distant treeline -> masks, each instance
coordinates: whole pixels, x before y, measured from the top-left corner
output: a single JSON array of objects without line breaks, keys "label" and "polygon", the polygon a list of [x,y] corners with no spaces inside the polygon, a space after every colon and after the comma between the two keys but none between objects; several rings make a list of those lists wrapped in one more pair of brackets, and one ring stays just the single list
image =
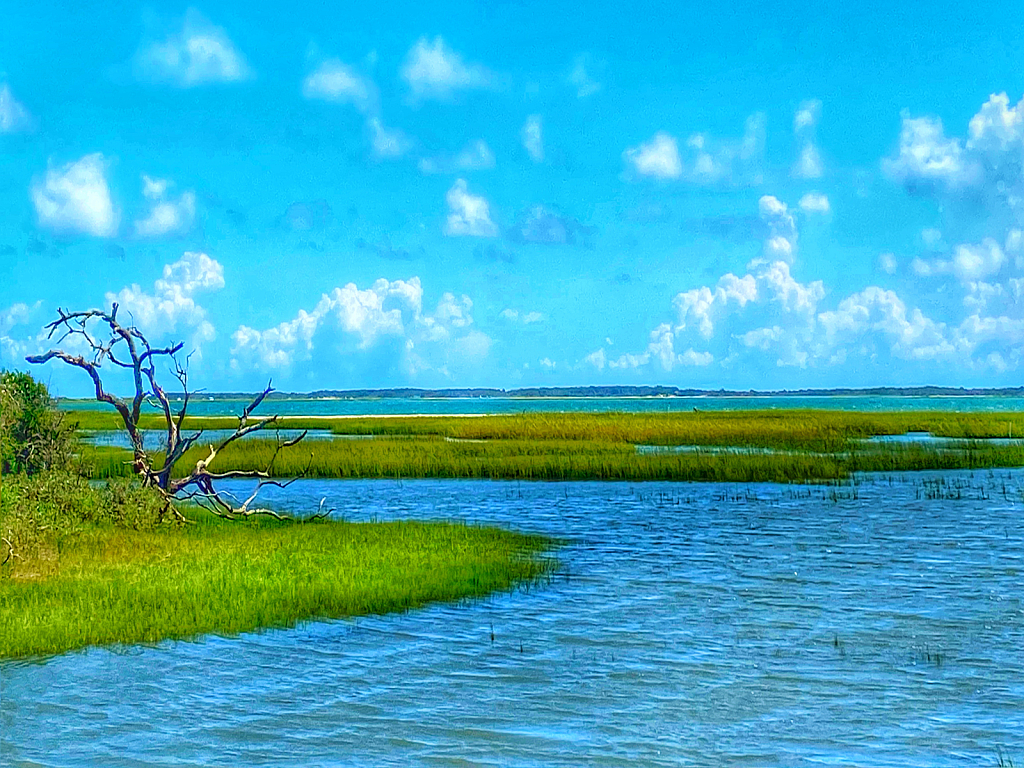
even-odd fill
[{"label": "distant treeline", "polygon": [[[416,399],[493,398],[550,398],[703,397],[836,397],[849,396],[872,397],[890,396],[905,397],[981,396],[998,397],[1024,397],[1024,387],[1002,388],[973,388],[932,386],[778,390],[771,391],[682,389],[670,386],[589,386],[585,387],[544,387],[509,389],[485,388],[420,389],[416,388],[321,390],[306,393],[272,392],[268,399],[289,400],[318,399]],[[226,400],[252,399],[252,392],[225,392],[221,393],[203,393],[201,399]],[[172,397],[181,397],[170,393]]]}]

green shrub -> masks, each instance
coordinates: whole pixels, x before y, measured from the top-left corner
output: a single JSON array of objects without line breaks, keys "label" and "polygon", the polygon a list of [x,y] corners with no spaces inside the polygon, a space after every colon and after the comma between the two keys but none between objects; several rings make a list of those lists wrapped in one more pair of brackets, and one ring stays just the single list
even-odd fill
[{"label": "green shrub", "polygon": [[45,385],[26,373],[3,370],[0,374],[0,473],[7,475],[18,473],[35,474],[50,469],[67,469],[73,462],[76,448],[75,425],[67,422],[64,414],[57,409]]},{"label": "green shrub", "polygon": [[[0,578],[13,575],[31,576],[46,573],[50,565],[55,565],[60,547],[89,527],[110,526],[140,530],[152,530],[165,523],[163,500],[155,490],[142,487],[138,482],[125,478],[113,479],[101,486],[92,484],[86,479],[71,472],[51,470],[34,475],[19,474],[6,478],[0,488],[0,536],[7,541],[0,548],[0,561],[9,561],[0,572]],[[17,557],[7,557],[11,549]]]}]

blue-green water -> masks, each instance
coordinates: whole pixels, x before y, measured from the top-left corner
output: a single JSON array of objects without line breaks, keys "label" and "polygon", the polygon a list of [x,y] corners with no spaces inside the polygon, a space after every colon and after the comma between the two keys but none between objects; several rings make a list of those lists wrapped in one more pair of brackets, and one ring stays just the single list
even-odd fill
[{"label": "blue-green water", "polygon": [[[859,485],[836,487],[651,483],[511,483],[468,481],[299,481],[285,489],[267,489],[266,502],[293,511],[315,510],[321,497],[349,519],[445,518],[538,531],[565,539],[558,576],[536,588],[460,605],[440,605],[400,615],[311,623],[292,630],[116,649],[93,649],[34,662],[0,663],[0,766],[735,766],[921,768],[996,766],[1000,755],[1024,766],[1024,471],[866,477]],[[248,486],[227,485],[242,497]]]},{"label": "blue-green water", "polygon": [[[663,398],[460,398],[448,399],[420,398],[289,400],[272,400],[265,403],[259,412],[286,415],[316,415],[457,414],[497,414],[544,411],[586,412],[624,411],[629,412],[673,412],[699,410],[786,409],[834,409],[858,411],[902,411],[925,410],[954,411],[1024,411],[1024,399],[1008,397],[880,397],[851,396],[847,397],[739,397]],[[189,413],[197,416],[239,414],[247,403],[242,401],[210,400],[196,399],[190,404]],[[89,401],[64,402],[65,407],[77,409],[110,409],[108,406]]]}]

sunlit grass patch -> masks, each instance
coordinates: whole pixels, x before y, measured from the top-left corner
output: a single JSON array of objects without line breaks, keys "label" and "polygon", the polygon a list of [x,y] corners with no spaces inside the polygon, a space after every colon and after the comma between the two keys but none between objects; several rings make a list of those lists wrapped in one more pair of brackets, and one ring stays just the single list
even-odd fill
[{"label": "sunlit grass patch", "polygon": [[299,621],[408,610],[429,602],[459,600],[510,588],[543,575],[551,564],[541,555],[552,543],[546,539],[498,529],[439,522],[352,523],[332,521],[306,524],[246,523],[227,524],[206,520],[201,524],[139,532],[105,525],[87,529],[59,543],[56,566],[45,575],[0,579],[0,658],[52,654],[92,645],[150,642],[213,633],[229,635],[269,627],[289,627]]},{"label": "sunlit grass patch", "polygon": [[[988,438],[1024,438],[1024,414],[916,412],[866,413],[807,409],[673,413],[534,413],[463,418],[452,416],[318,419],[286,417],[281,425],[290,429],[314,425],[332,430],[337,436],[371,436],[370,440],[310,440],[283,453],[274,461],[273,473],[282,477],[299,475],[322,478],[479,478],[532,480],[648,480],[762,482],[802,482],[847,478],[853,472],[958,469],[1024,466],[1024,446],[984,442]],[[264,469],[275,451],[275,442],[266,435],[242,440],[220,453],[212,467],[219,471]],[[98,448],[86,453],[96,477],[125,476],[130,470],[127,452]],[[937,437],[974,440],[956,445],[868,444],[865,438],[925,431]],[[689,446],[686,452],[637,451],[637,446]],[[227,425],[221,417],[195,420],[192,427]],[[209,449],[197,447],[182,464],[191,467]],[[750,450],[722,452],[722,447]]]}]

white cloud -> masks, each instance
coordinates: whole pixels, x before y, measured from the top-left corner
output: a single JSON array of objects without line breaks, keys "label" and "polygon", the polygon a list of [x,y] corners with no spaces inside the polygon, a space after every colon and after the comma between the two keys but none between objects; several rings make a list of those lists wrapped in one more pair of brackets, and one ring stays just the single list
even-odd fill
[{"label": "white cloud", "polygon": [[7,335],[15,326],[27,323],[32,313],[41,303],[37,303],[33,308],[23,302],[19,302],[12,305],[0,313],[0,335]]},{"label": "white cloud", "polygon": [[539,363],[541,367],[548,371],[553,370],[557,368],[557,363],[553,361],[550,358],[546,357],[539,360]]},{"label": "white cloud", "polygon": [[819,150],[816,143],[816,132],[821,110],[821,102],[817,100],[810,100],[802,103],[796,112],[794,118],[794,131],[799,143],[799,151],[798,158],[792,170],[793,177],[806,179],[819,178],[823,172],[823,166]]},{"label": "white cloud", "polygon": [[567,79],[569,84],[575,89],[578,98],[583,99],[598,93],[602,88],[602,84],[594,79],[588,71],[588,57],[581,55],[576,58]]},{"label": "white cloud", "polygon": [[417,100],[431,99],[449,99],[459,90],[488,87],[493,77],[482,65],[465,63],[460,54],[450,49],[439,35],[432,42],[423,36],[411,48],[402,67],[401,76],[409,86],[412,97]]},{"label": "white cloud", "polygon": [[828,197],[823,194],[815,192],[809,192],[802,196],[799,202],[799,206],[804,212],[809,214],[813,213],[826,214],[830,212],[830,203]]},{"label": "white cloud", "polygon": [[37,351],[40,346],[45,343],[45,334],[21,333],[11,335],[15,327],[31,325],[33,316],[43,304],[38,300],[33,306],[20,302],[14,304],[4,310],[0,311],[0,369],[9,364],[22,364],[25,355]]},{"label": "white cloud", "polygon": [[162,277],[155,281],[152,293],[146,292],[136,284],[124,288],[117,293],[106,293],[106,303],[118,302],[121,316],[130,315],[137,326],[151,338],[179,332],[179,328],[192,330],[191,344],[198,350],[203,343],[215,339],[215,329],[207,319],[205,309],[196,302],[196,294],[218,291],[225,286],[223,267],[205,253],[186,252],[180,260],[164,267]]},{"label": "white cloud", "polygon": [[544,151],[542,129],[542,116],[535,114],[528,117],[521,130],[521,139],[524,147],[531,158],[536,163],[542,162],[544,158]]},{"label": "white cloud", "polygon": [[350,104],[364,115],[376,115],[379,110],[379,97],[377,89],[372,80],[361,75],[354,69],[337,58],[333,58],[324,61],[303,80],[302,93],[308,99],[314,99],[343,104]]},{"label": "white cloud", "polygon": [[543,321],[544,317],[542,313],[535,311],[526,312],[510,308],[506,308],[500,313],[500,317],[512,323],[520,323],[524,325],[529,325]]},{"label": "white cloud", "polygon": [[691,183],[706,185],[757,185],[763,181],[763,164],[766,133],[766,117],[761,113],[754,113],[746,119],[742,136],[736,139],[714,137],[706,133],[696,133],[689,136],[682,150],[680,174]]},{"label": "white cloud", "polygon": [[295,318],[263,331],[242,325],[233,335],[232,368],[241,371],[255,366],[265,370],[284,369],[312,359],[320,348],[320,354],[342,353],[367,356],[378,348],[400,357],[404,373],[411,375],[432,370],[448,376],[452,365],[470,365],[489,354],[490,338],[473,327],[472,302],[469,297],[445,292],[433,313],[423,312],[423,290],[418,276],[408,280],[379,279],[369,288],[361,289],[352,283],[324,294],[312,311],[300,310]]},{"label": "white cloud", "polygon": [[983,178],[983,172],[976,160],[966,153],[959,139],[945,137],[941,119],[928,117],[912,118],[903,110],[898,153],[895,157],[883,159],[882,168],[892,178],[915,190],[930,190],[937,189],[954,190],[979,184]]},{"label": "white cloud", "polygon": [[698,367],[708,367],[714,360],[714,356],[709,352],[697,352],[692,349],[688,349],[679,356],[679,362],[685,366]]},{"label": "white cloud", "polygon": [[584,358],[584,362],[592,366],[598,370],[602,370],[606,367],[607,361],[606,354],[604,348],[601,348],[589,354]]},{"label": "white cloud", "polygon": [[650,141],[641,144],[637,147],[626,149],[623,154],[624,161],[628,164],[636,175],[663,179],[676,179],[682,175],[682,166],[676,138],[665,132],[657,132]]},{"label": "white cloud", "polygon": [[117,232],[119,217],[113,206],[105,174],[107,164],[102,154],[94,153],[59,168],[50,167],[44,177],[35,179],[30,187],[30,193],[40,225],[61,233],[82,233],[98,237],[111,237]]},{"label": "white cloud", "polygon": [[396,158],[402,156],[412,148],[413,142],[401,129],[387,128],[380,119],[373,117],[366,122],[371,134],[371,143],[374,156],[383,159]]},{"label": "white cloud", "polygon": [[21,132],[31,130],[35,122],[28,110],[14,96],[8,84],[4,82],[0,87],[0,134]]},{"label": "white cloud", "polygon": [[[714,356],[709,352],[697,352],[691,348],[678,355],[675,351],[676,330],[668,323],[662,323],[650,333],[647,349],[639,354],[627,353],[607,362],[610,369],[635,369],[644,367],[654,362],[658,363],[663,370],[672,371],[676,366],[693,367],[706,367],[714,361]],[[603,363],[604,353],[603,347],[599,352]]]},{"label": "white cloud", "polygon": [[1006,256],[997,242],[990,238],[986,238],[981,244],[961,244],[955,249],[952,264],[952,270],[955,276],[962,281],[976,280],[997,274],[1006,262]]},{"label": "white cloud", "polygon": [[819,151],[816,145],[812,143],[806,143],[802,147],[797,161],[793,170],[793,175],[799,178],[810,179],[820,178],[823,173],[823,166]]},{"label": "white cloud", "polygon": [[768,227],[769,235],[764,244],[765,257],[770,260],[781,259],[788,262],[792,262],[797,246],[798,232],[795,219],[786,204],[771,195],[764,195],[759,200],[759,215]]},{"label": "white cloud", "polygon": [[496,237],[499,229],[490,218],[489,204],[484,197],[471,195],[468,191],[466,181],[459,178],[446,194],[446,199],[449,211],[443,233],[450,236]]},{"label": "white cloud", "polygon": [[479,139],[469,143],[464,149],[454,156],[440,156],[432,158],[422,158],[417,165],[423,174],[437,174],[450,173],[458,171],[475,171],[492,169],[495,165],[495,156],[484,140]]},{"label": "white cloud", "polygon": [[184,191],[177,200],[167,199],[166,192],[171,183],[166,180],[152,178],[143,174],[143,194],[150,202],[150,210],[144,218],[135,221],[135,232],[140,237],[157,237],[188,234],[194,222],[196,210],[196,194],[191,191]]},{"label": "white cloud", "polygon": [[915,274],[924,277],[951,274],[964,284],[997,275],[1008,261],[1006,254],[998,243],[993,238],[985,238],[980,244],[959,244],[954,250],[952,259],[923,259],[919,257],[914,259],[911,266]]},{"label": "white cloud", "polygon": [[878,267],[884,272],[891,275],[897,271],[898,264],[894,254],[886,252],[879,255],[878,260]]},{"label": "white cloud", "polygon": [[215,82],[234,82],[249,79],[253,74],[245,59],[222,29],[213,25],[195,10],[188,10],[181,32],[172,34],[160,41],[153,41],[143,44],[136,54],[135,65],[138,76],[143,79],[172,84],[184,88]]}]

